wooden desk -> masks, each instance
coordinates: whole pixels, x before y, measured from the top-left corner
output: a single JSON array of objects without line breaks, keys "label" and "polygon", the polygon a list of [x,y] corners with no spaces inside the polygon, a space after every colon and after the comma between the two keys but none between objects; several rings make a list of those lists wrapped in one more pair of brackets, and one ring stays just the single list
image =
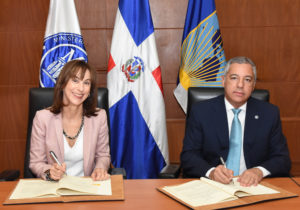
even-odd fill
[{"label": "wooden desk", "polygon": [[[300,177],[293,177],[294,182],[296,182],[299,186],[300,184]],[[300,197],[300,194],[299,195]]]},{"label": "wooden desk", "polygon": [[[154,210],[162,209],[166,210],[167,209],[173,210],[180,209],[187,209],[186,207],[156,190],[156,187],[161,187],[161,186],[177,184],[192,180],[190,179],[150,179],[146,180],[124,180],[125,197],[125,201],[113,201],[91,202],[63,203],[35,204],[15,205],[3,206],[2,203],[13,189],[17,182],[0,182],[0,203],[1,201],[0,209],[11,210],[19,210],[23,209],[30,210],[46,210],[50,209],[61,210],[74,210],[107,209],[140,209],[144,210],[149,209],[156,209]],[[300,197],[292,198],[265,202],[238,208],[241,209],[259,209],[263,210],[270,209],[274,210],[291,209],[299,209],[300,203]],[[300,188],[293,181],[288,178],[272,178],[268,179],[265,179],[265,181],[294,193],[300,195]],[[297,181],[300,181],[300,178],[296,178]]]}]

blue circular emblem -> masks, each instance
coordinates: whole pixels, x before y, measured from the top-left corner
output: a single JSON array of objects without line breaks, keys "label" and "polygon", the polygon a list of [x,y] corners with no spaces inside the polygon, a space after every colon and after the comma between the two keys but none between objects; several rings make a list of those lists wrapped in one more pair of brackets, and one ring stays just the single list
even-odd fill
[{"label": "blue circular emblem", "polygon": [[57,77],[58,77],[61,70],[66,63],[71,60],[78,59],[87,61],[87,53],[86,53],[83,41],[82,36],[77,34],[71,33],[58,33],[45,38],[44,43],[42,57],[40,65],[40,83],[41,87],[54,87],[56,82]]},{"label": "blue circular emblem", "polygon": [[126,77],[129,82],[133,82],[139,78],[141,74],[144,70],[144,63],[142,59],[136,56],[133,57],[135,58],[131,58],[127,60],[125,64],[123,64],[121,68],[122,72],[124,72]]}]

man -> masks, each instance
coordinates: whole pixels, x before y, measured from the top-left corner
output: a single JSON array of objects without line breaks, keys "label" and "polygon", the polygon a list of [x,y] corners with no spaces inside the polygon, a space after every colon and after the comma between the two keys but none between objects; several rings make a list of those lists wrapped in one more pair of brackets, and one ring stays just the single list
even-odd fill
[{"label": "man", "polygon": [[[209,100],[197,103],[193,105],[188,119],[181,157],[181,164],[185,175],[191,177],[196,177],[205,176],[211,179],[225,184],[231,182],[233,176],[239,175],[238,180],[242,186],[246,186],[257,185],[263,177],[270,176],[288,176],[291,165],[286,140],[282,133],[279,111],[277,107],[269,103],[252,98],[251,94],[254,89],[256,80],[256,66],[249,58],[243,57],[237,57],[228,61],[225,67],[225,73],[222,79],[225,94]],[[227,164],[221,163],[223,158]]]}]

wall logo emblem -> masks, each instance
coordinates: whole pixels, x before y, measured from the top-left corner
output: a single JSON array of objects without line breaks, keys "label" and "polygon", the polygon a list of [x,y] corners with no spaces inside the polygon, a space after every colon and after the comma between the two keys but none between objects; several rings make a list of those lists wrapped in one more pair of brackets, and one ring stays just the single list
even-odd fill
[{"label": "wall logo emblem", "polygon": [[124,72],[126,77],[129,82],[133,82],[139,78],[142,72],[144,72],[144,63],[142,59],[136,56],[133,57],[135,58],[131,58],[127,60],[125,64],[123,64],[121,68],[122,72]]},{"label": "wall logo emblem", "polygon": [[40,79],[40,83],[42,87],[54,87],[57,79],[62,68],[68,61],[76,59],[83,60],[87,61],[87,53],[86,53],[82,37],[81,35],[70,33],[59,33],[48,37],[44,39],[43,53],[40,66],[41,72]]}]

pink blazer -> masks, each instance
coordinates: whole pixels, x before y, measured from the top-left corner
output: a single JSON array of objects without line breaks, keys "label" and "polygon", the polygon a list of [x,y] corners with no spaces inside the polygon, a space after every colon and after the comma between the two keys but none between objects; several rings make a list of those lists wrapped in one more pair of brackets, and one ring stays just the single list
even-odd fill
[{"label": "pink blazer", "polygon": [[[33,173],[37,175],[37,177],[41,177],[45,179],[44,172],[49,169],[54,162],[49,152],[53,151],[56,155],[59,161],[62,163],[64,162],[64,149],[63,138],[62,117],[61,113],[56,115],[46,109],[37,112],[34,118],[31,137],[30,160],[29,166]],[[101,109],[96,117],[84,117],[83,157],[84,161],[83,167],[84,167],[84,176],[90,176],[94,169],[95,168],[102,168],[107,170],[110,164],[110,154],[108,132],[107,119],[105,110]]]}]

